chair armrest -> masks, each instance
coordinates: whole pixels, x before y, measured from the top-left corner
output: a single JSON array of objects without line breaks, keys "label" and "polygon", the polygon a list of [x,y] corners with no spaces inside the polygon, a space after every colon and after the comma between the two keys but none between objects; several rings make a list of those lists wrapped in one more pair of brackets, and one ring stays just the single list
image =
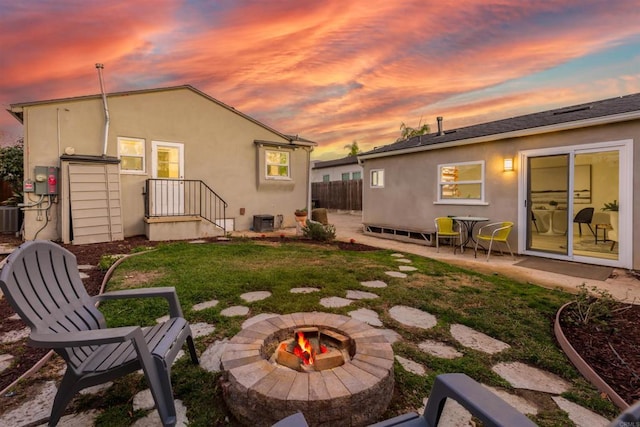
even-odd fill
[{"label": "chair armrest", "polygon": [[446,399],[451,398],[455,400],[483,422],[483,426],[508,427],[533,427],[537,426],[532,421],[489,390],[464,374],[454,373],[452,374],[444,374],[437,376],[425,409],[424,416],[429,426],[436,426],[442,413]]},{"label": "chair armrest", "polygon": [[116,299],[158,297],[162,297],[166,299],[169,304],[170,317],[183,317],[177,294],[174,287],[159,287],[157,288],[149,288],[131,289],[108,292],[92,297],[94,301],[104,301]]},{"label": "chair armrest", "polygon": [[139,326],[128,326],[123,327],[71,332],[57,333],[44,333],[32,332],[29,337],[29,344],[35,347],[52,348],[59,348],[83,346],[97,345],[127,341],[133,338],[136,332],[141,330]]}]

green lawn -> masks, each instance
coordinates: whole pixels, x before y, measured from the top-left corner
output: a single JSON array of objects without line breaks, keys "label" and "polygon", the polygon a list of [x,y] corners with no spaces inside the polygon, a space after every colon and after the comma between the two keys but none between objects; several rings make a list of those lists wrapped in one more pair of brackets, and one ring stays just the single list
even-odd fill
[{"label": "green lawn", "polygon": [[[368,308],[378,313],[386,328],[395,329],[404,339],[393,345],[395,354],[414,360],[427,368],[428,373],[422,377],[406,372],[397,362],[395,368],[395,392],[386,417],[421,407],[436,375],[448,372],[463,372],[488,385],[510,389],[510,385],[490,370],[491,366],[501,361],[520,361],[556,374],[572,383],[573,387],[565,397],[610,418],[617,413],[616,408],[601,397],[576,371],[555,343],[552,330],[552,322],[557,309],[575,296],[556,290],[551,290],[508,279],[499,275],[483,275],[430,259],[406,254],[418,271],[409,272],[407,279],[391,278],[384,272],[398,269],[399,264],[386,249],[366,252],[341,250],[332,245],[312,245],[289,239],[282,242],[239,239],[224,243],[200,244],[177,243],[160,246],[157,250],[130,258],[119,266],[109,283],[108,290],[132,287],[174,286],[177,290],[185,317],[191,322],[207,322],[216,326],[215,334],[196,340],[199,353],[214,341],[237,333],[246,317],[229,318],[219,315],[222,309],[235,305],[248,305],[251,310],[248,317],[262,313],[284,314],[305,311],[324,311],[341,314],[360,308]],[[219,384],[220,373],[212,374],[190,364],[187,357],[178,362],[172,372],[175,396],[185,403],[191,425],[203,426],[235,424],[225,408]],[[131,412],[131,400],[136,391],[147,387],[140,375],[132,375],[119,381],[102,396],[81,398],[80,406],[99,406],[106,411],[99,419],[99,426],[127,425],[143,414]],[[110,326],[153,323],[155,319],[169,313],[163,299],[133,301],[116,301],[101,306]],[[449,326],[454,323],[463,324],[510,344],[511,348],[494,356],[463,348],[450,335]],[[438,325],[429,331],[405,328],[389,316],[387,311],[395,305],[406,305],[426,311],[438,317]],[[572,424],[563,412],[556,409],[549,397],[539,393],[525,393],[527,398],[535,400],[542,412],[533,420],[542,426],[564,426]],[[377,299],[355,301],[346,308],[328,309],[318,304],[321,297],[345,296],[348,289],[371,291],[380,295]],[[435,358],[420,351],[417,344],[426,339],[436,339],[455,347],[465,355],[453,360]],[[246,291],[271,291],[272,296],[262,301],[247,304],[239,297]],[[216,307],[197,312],[190,309],[192,305],[213,299],[221,301]],[[360,281],[383,280],[390,286],[380,289],[363,288]],[[320,292],[294,295],[288,291],[295,287],[318,287]]]}]

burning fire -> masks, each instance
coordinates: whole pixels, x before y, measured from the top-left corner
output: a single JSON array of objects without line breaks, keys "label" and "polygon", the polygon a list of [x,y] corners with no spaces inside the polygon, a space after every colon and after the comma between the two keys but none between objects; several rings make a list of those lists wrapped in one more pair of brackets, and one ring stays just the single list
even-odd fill
[{"label": "burning fire", "polygon": [[[297,332],[297,345],[293,348],[293,353],[302,360],[305,365],[313,365],[316,351],[313,347],[310,342],[305,336],[303,332]],[[319,350],[320,354],[326,353],[327,349],[325,345],[320,345]]]}]

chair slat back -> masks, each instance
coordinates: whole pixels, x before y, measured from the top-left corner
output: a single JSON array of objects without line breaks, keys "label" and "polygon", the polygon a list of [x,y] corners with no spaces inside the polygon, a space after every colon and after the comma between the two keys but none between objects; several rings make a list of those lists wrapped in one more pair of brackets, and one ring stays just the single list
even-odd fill
[{"label": "chair slat back", "polygon": [[70,252],[58,245],[48,241],[39,240],[24,243],[9,256],[0,274],[0,286],[9,303],[27,325],[40,333],[53,333],[105,328],[105,320],[101,313],[96,309],[81,280],[75,256]]},{"label": "chair slat back", "polygon": [[506,241],[513,227],[513,222],[503,222],[500,226],[500,227],[504,227],[503,228],[496,232],[494,236],[494,240],[501,241]]},{"label": "chair slat back", "polygon": [[451,218],[447,217],[437,217],[436,219],[435,217],[435,222],[436,228],[439,233],[444,233],[442,234],[451,233],[449,234],[457,233],[453,228],[453,221]]}]

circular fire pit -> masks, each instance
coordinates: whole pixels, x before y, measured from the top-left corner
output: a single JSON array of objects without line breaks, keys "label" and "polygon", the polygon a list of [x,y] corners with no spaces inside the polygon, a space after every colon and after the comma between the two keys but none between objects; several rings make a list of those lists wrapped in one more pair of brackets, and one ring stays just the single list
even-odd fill
[{"label": "circular fire pit", "polygon": [[[225,372],[223,388],[226,404],[239,421],[247,425],[268,426],[300,410],[310,425],[332,425],[353,426],[366,425],[377,421],[387,407],[392,395],[394,381],[393,372],[393,352],[391,346],[381,332],[365,323],[346,316],[317,312],[276,316],[256,323],[244,329],[229,341],[222,356],[222,365]],[[274,353],[300,329],[316,328],[340,343],[346,355],[340,366],[322,370],[306,369],[293,369],[276,363]]]}]

